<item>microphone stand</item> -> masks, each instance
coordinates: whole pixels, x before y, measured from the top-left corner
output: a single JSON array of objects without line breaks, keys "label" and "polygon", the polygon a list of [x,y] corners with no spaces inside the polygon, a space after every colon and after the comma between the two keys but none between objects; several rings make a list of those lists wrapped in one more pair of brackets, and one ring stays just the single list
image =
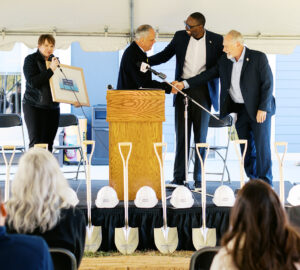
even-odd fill
[{"label": "microphone stand", "polygon": [[166,80],[167,76],[164,74],[160,72],[158,72],[149,67],[148,66],[148,70],[149,70],[154,74],[164,81],[166,83],[172,87],[174,87],[184,98],[184,103],[185,107],[184,111],[185,129],[185,178],[184,185],[188,187],[188,104],[189,100],[193,102],[195,104],[200,108],[205,111],[211,116],[215,118],[217,120],[223,122],[222,120],[217,117],[204,107],[196,101],[181,90],[180,90]]}]

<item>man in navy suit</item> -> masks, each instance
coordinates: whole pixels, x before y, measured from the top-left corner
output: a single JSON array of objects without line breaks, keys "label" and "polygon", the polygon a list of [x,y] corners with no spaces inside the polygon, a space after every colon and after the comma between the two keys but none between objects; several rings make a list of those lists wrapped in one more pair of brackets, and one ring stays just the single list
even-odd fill
[{"label": "man in navy suit", "polygon": [[[221,35],[209,31],[204,28],[205,24],[205,18],[201,13],[197,12],[190,15],[185,22],[185,26],[186,30],[176,32],[172,40],[163,51],[149,58],[149,62],[150,66],[156,65],[169,61],[175,54],[176,58],[176,63],[175,80],[181,80],[188,79],[214,66],[221,55],[223,47],[222,44],[223,39]],[[172,183],[182,185],[185,178],[185,149],[184,114],[184,99],[181,94],[177,94],[174,101],[175,109],[176,152],[174,167],[174,179]],[[218,109],[219,79],[212,79],[212,80],[184,90],[187,94],[207,109],[210,110],[212,104],[216,112]],[[191,127],[193,125],[194,139],[195,143],[202,143],[206,142],[209,119],[209,114],[198,107],[194,103],[190,102],[188,108],[188,148],[190,143]],[[195,188],[201,188],[201,168],[199,159],[195,150],[195,159],[194,174]],[[204,157],[204,150],[201,148],[201,156]]]},{"label": "man in navy suit", "polygon": [[[223,117],[232,112],[237,113],[236,130],[240,139],[245,139],[249,142],[245,158],[245,172],[250,179],[259,178],[272,185],[272,167],[270,141],[271,133],[271,117],[275,112],[275,99],[272,94],[273,92],[273,76],[266,56],[264,53],[246,48],[244,44],[243,36],[239,32],[232,30],[225,36],[223,44],[225,54],[221,57],[216,66],[186,81],[192,87],[203,84],[204,82],[216,77],[220,77],[221,84],[220,107],[220,117]],[[179,89],[184,88],[184,83],[183,82],[176,84]],[[243,152],[243,145],[241,149]]]}]

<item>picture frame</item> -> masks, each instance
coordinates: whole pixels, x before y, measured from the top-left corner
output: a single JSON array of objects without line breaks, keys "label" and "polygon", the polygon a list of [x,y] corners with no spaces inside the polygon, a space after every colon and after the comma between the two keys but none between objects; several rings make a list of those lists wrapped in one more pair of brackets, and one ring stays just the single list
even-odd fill
[{"label": "picture frame", "polygon": [[[79,106],[77,105],[84,106],[90,106],[90,104],[83,72],[82,68],[61,64],[59,69],[59,67],[55,70],[53,75],[50,79],[50,86],[51,90],[52,98],[54,102],[60,102],[74,105]],[[49,66],[51,62],[47,62],[47,66]]]}]

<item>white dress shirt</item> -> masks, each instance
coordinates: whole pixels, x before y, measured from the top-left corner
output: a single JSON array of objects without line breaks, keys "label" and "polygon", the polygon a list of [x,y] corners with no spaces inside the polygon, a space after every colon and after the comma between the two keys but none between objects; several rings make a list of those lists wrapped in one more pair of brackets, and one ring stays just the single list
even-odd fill
[{"label": "white dress shirt", "polygon": [[231,85],[229,91],[229,93],[232,99],[235,103],[244,103],[244,101],[240,87],[240,82],[241,72],[244,60],[245,52],[246,48],[245,45],[242,53],[238,61],[237,62],[235,58],[230,59],[233,63],[233,65],[231,77]]}]

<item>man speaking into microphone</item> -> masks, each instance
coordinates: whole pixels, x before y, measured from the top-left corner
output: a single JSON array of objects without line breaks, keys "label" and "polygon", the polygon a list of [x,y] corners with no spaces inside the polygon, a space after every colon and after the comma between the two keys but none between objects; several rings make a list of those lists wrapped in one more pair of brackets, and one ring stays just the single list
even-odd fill
[{"label": "man speaking into microphone", "polygon": [[152,75],[150,70],[146,71],[145,68],[141,67],[141,63],[148,63],[148,58],[146,52],[150,50],[155,42],[155,32],[153,28],[149,25],[141,25],[136,29],[135,39],[125,51],[122,57],[119,73],[117,89],[124,90],[122,89],[133,90],[143,88],[150,88],[163,89],[167,93],[176,93],[174,89],[171,86],[164,82],[159,82],[152,79]]}]

